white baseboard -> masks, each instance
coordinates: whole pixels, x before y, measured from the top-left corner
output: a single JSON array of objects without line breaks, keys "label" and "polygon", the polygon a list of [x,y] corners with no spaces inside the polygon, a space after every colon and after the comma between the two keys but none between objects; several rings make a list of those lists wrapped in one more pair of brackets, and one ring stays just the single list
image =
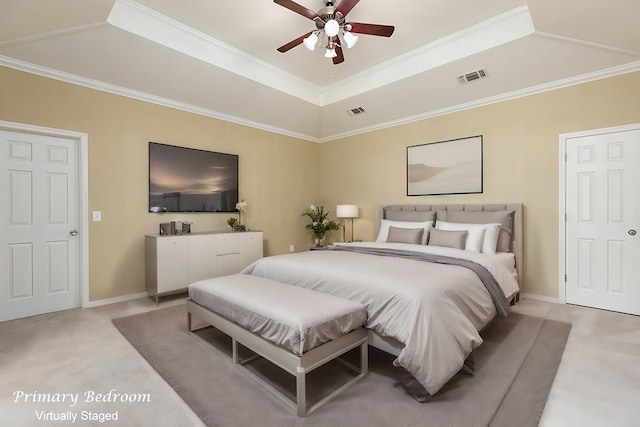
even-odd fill
[{"label": "white baseboard", "polygon": [[543,301],[547,302],[561,304],[565,304],[558,298],[550,297],[541,295],[525,293],[521,293],[521,298]]},{"label": "white baseboard", "polygon": [[83,303],[82,308],[88,308],[101,306],[115,303],[127,301],[144,297],[148,295],[145,291],[140,293],[132,294],[111,298],[87,302]]}]

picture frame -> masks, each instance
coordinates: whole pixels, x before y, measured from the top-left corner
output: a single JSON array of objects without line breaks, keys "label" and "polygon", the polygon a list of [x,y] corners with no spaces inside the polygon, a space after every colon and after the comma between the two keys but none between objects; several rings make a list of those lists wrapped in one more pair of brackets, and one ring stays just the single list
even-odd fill
[{"label": "picture frame", "polygon": [[159,226],[159,234],[162,235],[171,235],[171,223],[160,223]]},{"label": "picture frame", "polygon": [[408,146],[406,153],[406,168],[407,196],[441,195],[452,194],[471,194],[483,192],[483,135],[477,135],[462,138],[423,144]]}]

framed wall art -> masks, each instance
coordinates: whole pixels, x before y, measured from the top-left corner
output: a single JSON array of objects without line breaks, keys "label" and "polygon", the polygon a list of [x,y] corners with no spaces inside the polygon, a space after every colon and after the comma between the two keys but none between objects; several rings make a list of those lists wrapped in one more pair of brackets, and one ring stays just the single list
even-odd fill
[{"label": "framed wall art", "polygon": [[475,136],[439,142],[416,145],[407,147],[407,196],[483,193],[483,136]]}]

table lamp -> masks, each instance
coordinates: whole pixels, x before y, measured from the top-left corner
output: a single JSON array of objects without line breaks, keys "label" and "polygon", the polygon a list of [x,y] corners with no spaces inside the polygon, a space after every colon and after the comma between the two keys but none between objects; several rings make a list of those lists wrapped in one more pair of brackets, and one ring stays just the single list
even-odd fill
[{"label": "table lamp", "polygon": [[346,220],[349,219],[351,220],[351,238],[350,242],[353,241],[353,218],[358,218],[359,214],[359,209],[358,205],[337,205],[336,214],[337,218],[343,218],[343,241],[346,241],[345,237],[346,227]]}]

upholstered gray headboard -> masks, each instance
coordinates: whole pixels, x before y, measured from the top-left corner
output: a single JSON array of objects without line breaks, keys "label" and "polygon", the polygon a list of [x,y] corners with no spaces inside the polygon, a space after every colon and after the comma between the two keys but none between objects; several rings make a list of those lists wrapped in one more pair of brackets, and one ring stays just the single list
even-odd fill
[{"label": "upholstered gray headboard", "polygon": [[376,210],[376,236],[382,219],[389,219],[391,216],[394,220],[417,221],[423,221],[427,218],[433,218],[434,213],[440,211],[446,217],[448,211],[481,212],[494,212],[497,214],[501,211],[513,211],[513,220],[510,238],[510,242],[506,243],[508,250],[515,254],[516,262],[516,268],[518,275],[518,279],[520,282],[523,276],[524,266],[522,247],[522,212],[523,208],[521,203],[509,203],[507,204],[446,204],[430,205],[426,204],[406,205],[385,205],[379,206]]}]

